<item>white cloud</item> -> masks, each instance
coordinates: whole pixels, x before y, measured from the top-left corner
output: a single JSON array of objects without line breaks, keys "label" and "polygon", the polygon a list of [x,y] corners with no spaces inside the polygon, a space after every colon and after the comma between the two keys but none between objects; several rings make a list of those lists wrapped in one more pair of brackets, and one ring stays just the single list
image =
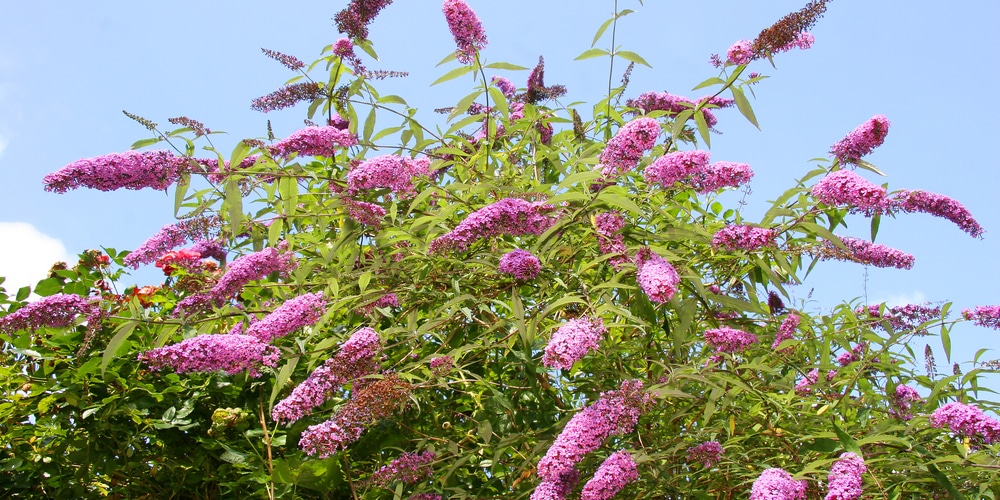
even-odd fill
[{"label": "white cloud", "polygon": [[55,262],[69,260],[66,249],[61,241],[41,233],[30,224],[22,222],[0,222],[0,276],[5,276],[4,288],[11,294],[25,285],[33,285],[39,280],[46,277],[48,271]]},{"label": "white cloud", "polygon": [[891,294],[884,301],[888,307],[893,307],[902,306],[910,304],[923,304],[929,302],[925,294],[919,291],[915,291],[909,294]]}]

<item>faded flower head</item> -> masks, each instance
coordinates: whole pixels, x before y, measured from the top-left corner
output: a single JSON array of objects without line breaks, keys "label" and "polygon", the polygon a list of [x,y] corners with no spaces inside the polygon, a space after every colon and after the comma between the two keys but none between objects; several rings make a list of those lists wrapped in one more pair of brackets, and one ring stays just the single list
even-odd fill
[{"label": "faded flower head", "polygon": [[368,30],[368,26],[374,19],[382,9],[392,3],[392,0],[351,0],[349,6],[336,14],[334,18],[335,24],[340,32],[348,35],[354,39],[367,39],[369,34]]},{"label": "faded flower head", "polygon": [[308,82],[301,82],[287,85],[286,85],[264,96],[254,99],[251,104],[251,109],[265,113],[286,108],[291,107],[300,102],[311,101],[326,96],[326,91],[325,87],[322,83]]},{"label": "faded flower head", "polygon": [[707,441],[687,449],[687,461],[691,463],[703,463],[704,467],[709,468],[718,463],[721,459],[725,449],[716,441]]}]

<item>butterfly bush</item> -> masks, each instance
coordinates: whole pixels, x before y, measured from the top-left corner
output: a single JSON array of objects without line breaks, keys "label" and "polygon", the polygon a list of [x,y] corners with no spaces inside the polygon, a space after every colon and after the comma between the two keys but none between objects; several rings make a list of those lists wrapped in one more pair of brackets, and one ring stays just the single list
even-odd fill
[{"label": "butterfly bush", "polygon": [[428,176],[429,158],[412,159],[396,155],[383,155],[366,160],[352,169],[347,175],[348,193],[354,195],[360,192],[383,188],[387,188],[396,195],[403,197],[415,194],[413,182],[414,176]]},{"label": "butterfly bush", "polygon": [[535,489],[530,497],[530,500],[565,500],[572,493],[578,482],[580,474],[575,468],[569,468],[553,478],[544,478]]},{"label": "butterfly bush", "polygon": [[754,251],[774,244],[775,232],[773,229],[763,228],[744,225],[728,225],[714,234],[712,241],[713,246],[723,248],[730,251],[737,250]]},{"label": "butterfly bush", "polygon": [[644,178],[647,183],[659,185],[664,188],[672,187],[676,183],[685,181],[697,175],[703,174],[708,169],[710,153],[702,150],[692,151],[675,151],[659,157],[644,169]]},{"label": "butterfly bush", "polygon": [[645,152],[652,149],[661,130],[659,122],[651,118],[640,117],[633,120],[624,125],[610,141],[600,155],[600,161],[603,168],[602,173],[606,178],[611,178],[634,169]]},{"label": "butterfly bush", "polygon": [[690,178],[691,185],[698,193],[705,194],[731,187],[735,188],[747,183],[751,180],[754,174],[749,165],[742,163],[720,161],[709,165],[706,169]]},{"label": "butterfly bush", "polygon": [[721,352],[734,353],[742,351],[758,342],[757,336],[744,331],[724,326],[716,329],[709,329],[704,332],[704,337],[706,344]]},{"label": "butterfly bush", "polygon": [[864,460],[853,452],[844,452],[831,468],[828,480],[828,492],[824,500],[858,500],[862,494],[862,476],[867,470]]},{"label": "butterfly bush", "polygon": [[512,276],[517,279],[526,281],[534,279],[541,272],[541,265],[539,259],[527,251],[518,249],[507,253],[502,256],[499,262],[498,271]]},{"label": "butterfly bush", "polygon": [[433,240],[430,245],[430,252],[459,251],[466,251],[471,244],[480,239],[504,235],[518,236],[525,235],[540,235],[555,223],[556,219],[545,214],[556,208],[551,205],[540,202],[530,202],[517,198],[505,198],[474,212],[464,219],[455,229]]},{"label": "butterfly bush", "polygon": [[[99,318],[100,310],[97,303],[79,295],[72,294],[58,293],[30,303],[19,309],[0,318],[0,332],[12,335],[20,330],[35,330],[45,327],[61,328],[71,326],[79,317],[83,317],[92,322]],[[94,323],[91,327],[100,326]]]},{"label": "butterfly bush", "polygon": [[359,438],[368,426],[389,417],[406,401],[410,394],[411,386],[394,374],[390,374],[356,391],[348,401],[334,413],[333,418],[322,423],[310,426],[303,433],[298,445],[307,455],[325,458],[348,446]]},{"label": "butterfly bush", "polygon": [[398,481],[408,484],[414,484],[431,475],[434,470],[429,466],[437,456],[433,451],[428,450],[420,453],[404,453],[398,458],[393,460],[373,473],[368,481],[383,487],[387,487],[394,482]]},{"label": "butterfly bush", "polygon": [[599,347],[600,340],[608,333],[601,318],[590,319],[586,316],[569,320],[557,329],[544,349],[543,364],[550,368],[561,368],[567,370],[571,369],[574,363]]},{"label": "butterfly bush", "polygon": [[187,159],[164,150],[150,151],[133,151],[114,153],[98,157],[78,160],[67,165],[58,171],[47,175],[43,179],[45,191],[62,193],[83,187],[104,191],[112,191],[120,189],[139,190],[147,188],[158,190],[164,190],[176,182],[187,167]]},{"label": "butterfly bush", "polygon": [[281,354],[277,348],[268,344],[253,336],[234,334],[205,334],[186,339],[178,343],[149,350],[142,354],[139,359],[155,370],[171,367],[176,373],[193,372],[223,372],[231,375],[246,372],[253,377],[259,377],[261,367],[275,367]]},{"label": "butterfly bush", "polygon": [[973,405],[956,402],[951,402],[940,407],[933,412],[929,420],[931,426],[940,428],[947,427],[960,438],[970,440],[974,443],[988,445],[1000,441],[1000,421],[987,415],[980,409]]},{"label": "butterfly bush", "polygon": [[636,464],[627,451],[619,451],[612,454],[601,463],[591,480],[586,483],[581,493],[581,500],[609,500],[613,498],[627,485],[638,480],[639,476]]},{"label": "butterfly bush", "polygon": [[907,212],[917,212],[926,213],[949,220],[954,223],[967,233],[974,237],[981,237],[985,231],[965,206],[955,200],[943,195],[917,190],[904,190],[894,194],[898,201],[900,209]]},{"label": "butterfly bush", "polygon": [[973,309],[965,309],[961,312],[964,319],[973,321],[976,325],[1000,330],[1000,305],[992,305],[988,306],[977,306]]},{"label": "butterfly bush", "polygon": [[887,322],[894,331],[902,331],[911,330],[917,333],[926,334],[926,329],[920,329],[920,325],[933,320],[941,318],[942,307],[925,304],[907,304],[899,306],[885,307],[878,305],[870,305],[866,307],[860,307],[855,310],[856,314],[877,320],[871,327],[884,330],[883,322]]},{"label": "butterfly bush", "polygon": [[464,0],[445,0],[442,8],[449,28],[454,38],[457,47],[456,58],[463,64],[472,64],[475,60],[477,53],[485,48],[488,40],[481,22],[474,12]]},{"label": "butterfly bush", "polygon": [[313,156],[332,157],[336,155],[337,151],[358,144],[355,136],[347,130],[343,130],[333,126],[310,126],[297,131],[270,146],[271,153],[276,156],[287,157],[294,153],[300,156]]},{"label": "butterfly bush", "polygon": [[246,335],[255,336],[263,342],[272,342],[276,339],[283,337],[300,328],[314,324],[326,310],[327,304],[322,292],[301,295],[285,302],[261,320],[253,323],[247,328]]},{"label": "butterfly bush", "polygon": [[628,261],[627,253],[627,249],[624,243],[624,237],[621,232],[625,225],[625,221],[621,214],[615,211],[598,213],[595,217],[595,226],[598,237],[599,250],[606,255],[613,255],[607,260],[617,271],[620,266]]},{"label": "butterfly bush", "polygon": [[662,257],[654,253],[648,248],[643,248],[636,255],[637,275],[637,280],[641,288],[652,302],[657,304],[668,302],[676,292],[680,279],[675,269]]},{"label": "butterfly bush", "polygon": [[217,225],[217,219],[211,218],[192,218],[165,225],[155,234],[134,250],[125,256],[123,260],[126,266],[137,268],[141,265],[152,263],[164,254],[184,244],[189,241],[204,237],[211,228]]},{"label": "butterfly bush", "polygon": [[597,449],[609,437],[630,432],[636,425],[640,416],[651,403],[651,397],[643,389],[643,383],[638,380],[623,381],[619,389],[601,394],[599,399],[576,414],[566,425],[538,464],[537,471],[539,476],[548,481],[559,481],[562,476],[573,470],[575,465],[587,454]]},{"label": "butterfly bush", "polygon": [[346,34],[355,39],[367,39],[369,34],[368,27],[381,10],[392,3],[392,0],[351,0],[350,4],[344,9],[340,11],[333,17],[338,30],[342,33]]},{"label": "butterfly bush", "polygon": [[855,164],[859,162],[861,158],[871,153],[874,149],[883,144],[891,122],[883,115],[876,115],[855,129],[831,147],[830,153],[842,163]]},{"label": "butterfly bush", "polygon": [[262,279],[273,273],[286,274],[295,268],[296,264],[292,255],[287,250],[287,244],[282,243],[278,248],[270,247],[263,250],[242,256],[230,263],[225,272],[208,292],[192,295],[182,300],[177,304],[176,314],[188,314],[209,309],[214,306],[219,306],[225,301],[234,297],[248,284],[252,281]]},{"label": "butterfly bush", "polygon": [[824,204],[832,206],[842,206],[848,208],[851,213],[862,213],[870,216],[885,213],[892,208],[893,204],[887,196],[885,188],[873,184],[851,170],[839,170],[826,176],[814,185],[812,193],[817,200]]},{"label": "butterfly bush", "polygon": [[724,452],[724,448],[716,441],[707,441],[687,449],[687,460],[691,463],[702,463],[707,468],[713,467],[720,461]]},{"label": "butterfly bush", "polygon": [[784,470],[779,468],[771,468],[762,472],[754,482],[751,489],[750,500],[805,500],[806,481],[802,480],[794,480],[791,474]]},{"label": "butterfly bush", "polygon": [[382,342],[377,332],[369,327],[364,327],[352,334],[334,357],[328,359],[311,373],[308,378],[294,388],[289,396],[277,403],[270,414],[275,421],[286,423],[297,421],[325,402],[330,393],[346,383],[375,371],[375,358],[382,350]]},{"label": "butterfly bush", "polygon": [[904,385],[897,385],[890,396],[890,414],[899,420],[906,421],[912,419],[911,408],[913,402],[917,402],[922,399],[916,390],[911,387]]}]

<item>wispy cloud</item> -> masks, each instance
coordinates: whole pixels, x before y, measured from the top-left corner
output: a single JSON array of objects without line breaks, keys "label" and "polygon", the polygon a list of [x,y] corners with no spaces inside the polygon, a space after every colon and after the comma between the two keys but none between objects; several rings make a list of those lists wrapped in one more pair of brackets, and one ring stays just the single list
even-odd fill
[{"label": "wispy cloud", "polygon": [[23,222],[0,222],[0,276],[7,277],[3,285],[9,294],[24,286],[33,285],[39,280],[46,277],[48,271],[55,262],[68,260],[66,248],[60,240],[41,233],[33,225]]},{"label": "wispy cloud", "polygon": [[916,291],[906,294],[891,294],[884,300],[888,307],[893,307],[911,304],[922,304],[928,302],[926,295],[923,292]]}]

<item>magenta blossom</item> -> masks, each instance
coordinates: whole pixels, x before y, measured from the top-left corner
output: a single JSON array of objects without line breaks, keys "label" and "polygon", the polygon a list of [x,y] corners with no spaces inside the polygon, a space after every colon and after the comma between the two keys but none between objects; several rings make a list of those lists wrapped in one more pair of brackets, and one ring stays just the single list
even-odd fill
[{"label": "magenta blossom", "polygon": [[849,260],[882,268],[891,267],[902,269],[911,269],[914,262],[914,257],[901,251],[884,245],[872,243],[864,240],[848,237],[840,237],[842,241],[849,251],[847,260]]},{"label": "magenta blossom", "polygon": [[228,374],[235,374],[246,372],[254,378],[260,375],[259,369],[263,366],[275,367],[281,354],[278,349],[250,335],[228,334],[207,334],[186,339],[179,343],[152,349],[141,354],[139,359],[155,370],[171,366],[177,373],[190,372],[224,372]]},{"label": "magenta blossom", "polygon": [[570,468],[554,478],[545,478],[536,488],[530,497],[530,500],[566,500],[577,484],[579,480],[579,472],[574,468]]},{"label": "magenta blossom", "polygon": [[319,127],[311,126],[299,130],[293,133],[286,138],[277,142],[271,146],[271,153],[276,156],[286,157],[294,153],[300,156],[313,156],[332,157],[336,155],[337,151],[357,144],[357,138],[347,130],[343,130],[333,126],[327,126]]},{"label": "magenta blossom", "polygon": [[[43,327],[65,328],[72,325],[79,316],[87,318],[89,322],[96,322],[100,313],[100,309],[95,303],[91,303],[87,298],[78,295],[58,293],[28,304],[23,307],[0,318],[0,332],[12,335],[19,330],[36,330]],[[96,323],[88,326],[95,327],[100,326]]]},{"label": "magenta blossom", "polygon": [[727,51],[727,63],[740,65],[749,63],[754,57],[754,53],[751,41],[743,39],[733,43]]},{"label": "magenta blossom", "polygon": [[906,385],[897,385],[890,397],[891,406],[889,413],[896,418],[903,421],[907,421],[912,419],[911,408],[913,402],[917,402],[922,399],[916,390]]},{"label": "magenta blossom", "polygon": [[498,269],[500,272],[511,275],[516,279],[525,281],[534,279],[541,272],[541,265],[539,259],[528,251],[517,249],[503,255],[500,259]]},{"label": "magenta blossom", "polygon": [[687,449],[687,461],[691,463],[703,463],[704,467],[708,468],[713,466],[720,461],[724,452],[724,448],[716,441],[707,441]]},{"label": "magenta blossom", "polygon": [[858,500],[862,494],[862,476],[867,470],[864,460],[854,452],[846,452],[841,455],[831,468],[828,480],[829,490],[824,500]]},{"label": "magenta blossom", "polygon": [[883,115],[876,115],[855,129],[831,147],[830,153],[842,163],[858,163],[862,157],[870,153],[883,143],[888,131],[890,124],[889,120]]},{"label": "magenta blossom", "polygon": [[482,23],[472,9],[468,6],[464,0],[445,0],[442,9],[451,32],[457,45],[456,56],[459,61],[464,64],[472,64],[475,60],[477,53],[485,48],[488,42]]},{"label": "magenta blossom", "polygon": [[652,149],[661,130],[659,122],[651,118],[642,117],[631,121],[623,126],[607,144],[599,157],[603,168],[602,172],[605,177],[610,178],[635,168],[645,151]]},{"label": "magenta blossom", "polygon": [[829,174],[815,184],[812,190],[813,196],[819,201],[826,205],[847,207],[851,213],[862,213],[868,216],[885,213],[895,207],[894,203],[887,198],[885,188],[873,184],[851,170],[839,170]]},{"label": "magenta blossom", "polygon": [[301,295],[285,302],[262,319],[251,324],[247,330],[246,334],[257,338],[263,342],[269,343],[278,338],[283,337],[300,328],[314,324],[326,310],[327,302],[321,292]]},{"label": "magenta blossom", "polygon": [[627,484],[637,481],[639,477],[636,465],[630,454],[626,451],[619,451],[612,454],[599,466],[592,479],[585,484],[581,494],[581,500],[612,500]]},{"label": "magenta blossom", "polygon": [[217,224],[217,218],[193,218],[183,220],[163,226],[159,231],[130,253],[123,260],[125,265],[137,269],[140,265],[152,263],[165,253],[170,251],[184,244],[188,241],[204,238],[209,229]]},{"label": "magenta blossom", "polygon": [[780,468],[771,468],[762,472],[758,478],[753,484],[751,491],[750,500],[805,500],[806,481],[802,480],[797,481],[793,479],[792,475]]},{"label": "magenta blossom", "polygon": [[369,482],[388,488],[393,482],[398,481],[408,484],[414,484],[431,475],[433,471],[430,465],[436,457],[435,453],[429,450],[421,453],[404,453],[372,474],[369,478]]},{"label": "magenta blossom", "polygon": [[934,411],[930,418],[930,424],[934,427],[947,427],[960,438],[966,438],[975,443],[990,444],[1000,441],[1000,421],[987,415],[976,406],[956,402],[952,402],[940,407]]},{"label": "magenta blossom", "polygon": [[44,189],[51,192],[62,193],[82,187],[104,191],[123,189],[137,190],[148,188],[163,190],[175,183],[186,168],[188,158],[178,157],[168,151],[133,151],[114,153],[98,157],[78,160],[67,165],[58,171],[47,175],[43,179]]},{"label": "magenta blossom", "polygon": [[543,364],[550,368],[571,369],[574,363],[599,347],[599,342],[608,333],[600,317],[592,320],[585,316],[570,320],[558,328],[544,349]]},{"label": "magenta blossom", "polygon": [[709,329],[704,332],[704,338],[707,344],[712,347],[721,352],[734,353],[742,351],[754,344],[758,342],[757,337],[750,333],[724,326],[716,329]]},{"label": "magenta blossom", "polygon": [[966,208],[957,201],[943,195],[917,190],[912,191],[904,190],[895,194],[895,198],[903,211],[926,213],[949,220],[957,225],[964,231],[974,237],[981,237],[985,231]]},{"label": "magenta blossom", "polygon": [[408,158],[397,155],[384,155],[368,159],[350,170],[347,176],[348,192],[353,195],[361,191],[368,191],[383,188],[387,188],[398,196],[404,197],[415,193],[413,182],[414,176],[428,176],[429,158],[425,157],[417,159]]},{"label": "magenta blossom", "polygon": [[450,232],[435,239],[429,247],[432,253],[448,250],[464,251],[474,242],[480,239],[498,236],[504,234],[517,236],[522,235],[540,235],[555,223],[555,218],[544,215],[555,207],[541,202],[530,202],[517,198],[505,198],[472,213]]},{"label": "magenta blossom", "polygon": [[674,268],[662,257],[652,252],[652,250],[647,247],[640,250],[636,255],[637,275],[637,280],[640,286],[652,302],[657,304],[668,302],[675,294],[680,282],[679,276]]},{"label": "magenta blossom", "polygon": [[754,174],[749,164],[721,161],[710,165],[702,172],[696,175],[691,178],[692,187],[700,194],[705,194],[729,187],[735,188],[747,183],[751,180]]},{"label": "magenta blossom", "polygon": [[669,188],[678,182],[684,182],[695,176],[705,173],[709,165],[709,152],[700,150],[692,151],[675,151],[658,158],[644,170],[644,179],[649,184],[657,184],[664,188]]},{"label": "magenta blossom", "polygon": [[773,229],[763,228],[744,225],[728,225],[714,234],[712,244],[716,248],[720,247],[730,251],[739,250],[751,251],[774,245],[775,232]]},{"label": "magenta blossom", "polygon": [[963,318],[967,320],[972,320],[976,325],[1000,330],[1000,305],[992,305],[990,306],[977,306],[973,309],[963,309],[962,314]]},{"label": "magenta blossom", "polygon": [[595,216],[594,223],[598,237],[599,249],[604,255],[614,254],[608,261],[616,270],[628,260],[626,255],[627,249],[624,243],[624,237],[621,232],[625,225],[625,220],[618,212],[614,211],[603,212]]},{"label": "magenta blossom", "polygon": [[772,345],[772,349],[777,349],[782,342],[786,340],[793,339],[800,322],[800,318],[799,314],[792,310],[782,322],[778,329],[776,337]]}]

